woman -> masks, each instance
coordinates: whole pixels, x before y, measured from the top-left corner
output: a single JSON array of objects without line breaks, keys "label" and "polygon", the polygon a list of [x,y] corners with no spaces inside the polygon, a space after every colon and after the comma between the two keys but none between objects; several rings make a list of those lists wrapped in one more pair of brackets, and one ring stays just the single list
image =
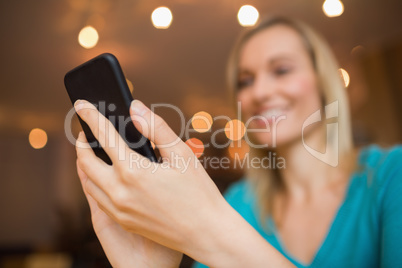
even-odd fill
[{"label": "woman", "polygon": [[[160,117],[156,116],[155,124],[151,125],[152,112],[139,101],[134,101],[130,110],[134,125],[159,147],[177,140],[175,145],[160,150],[168,165],[156,164],[147,168],[132,167],[129,160],[135,153],[129,150],[113,128],[101,127],[110,124],[88,102],[78,101],[75,106],[78,114],[91,127],[115,165],[107,166],[87,148],[84,134],[80,134],[77,144],[77,169],[91,208],[94,229],[112,265],[118,267],[178,267],[182,252],[207,266],[220,267],[289,267],[295,265],[299,267],[402,267],[401,249],[402,230],[402,148],[383,150],[377,147],[369,147],[357,152],[352,145],[347,99],[337,72],[338,67],[328,47],[316,33],[301,23],[282,18],[269,18],[244,34],[235,47],[229,66],[229,82],[241,107],[243,119],[250,120],[250,129],[257,130],[250,134],[252,145],[251,157],[265,158],[270,150],[286,160],[286,168],[280,169],[250,168],[247,172],[247,178],[233,185],[227,192],[225,201],[192,152],[174,133]],[[172,154],[191,159],[193,165],[184,172],[174,166]],[[117,149],[107,145],[117,143]]]}]

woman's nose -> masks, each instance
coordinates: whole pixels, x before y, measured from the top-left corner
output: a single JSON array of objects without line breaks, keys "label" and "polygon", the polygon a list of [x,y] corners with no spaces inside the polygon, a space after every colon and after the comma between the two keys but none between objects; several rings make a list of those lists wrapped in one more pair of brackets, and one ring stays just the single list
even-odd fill
[{"label": "woman's nose", "polygon": [[272,94],[274,90],[273,89],[273,84],[271,81],[270,82],[268,77],[260,75],[261,76],[256,77],[252,90],[252,94],[255,101],[261,101],[269,98]]}]

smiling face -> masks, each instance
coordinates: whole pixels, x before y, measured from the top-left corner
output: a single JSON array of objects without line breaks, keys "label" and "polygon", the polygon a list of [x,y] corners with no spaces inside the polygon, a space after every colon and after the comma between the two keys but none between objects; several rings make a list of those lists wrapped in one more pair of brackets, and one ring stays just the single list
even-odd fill
[{"label": "smiling face", "polygon": [[241,102],[243,121],[249,120],[248,129],[269,130],[269,131],[251,133],[254,139],[259,144],[266,144],[270,147],[276,144],[276,148],[298,140],[301,141],[302,127],[304,121],[314,112],[323,107],[317,84],[317,79],[312,60],[298,32],[289,26],[278,24],[262,30],[254,35],[245,43],[240,51],[238,67],[238,85],[237,100]]}]

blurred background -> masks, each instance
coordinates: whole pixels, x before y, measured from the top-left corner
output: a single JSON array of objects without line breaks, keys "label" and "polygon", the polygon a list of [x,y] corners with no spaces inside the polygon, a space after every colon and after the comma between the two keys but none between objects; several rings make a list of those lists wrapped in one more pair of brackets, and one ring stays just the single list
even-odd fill
[{"label": "blurred background", "polygon": [[[75,168],[75,147],[67,140],[64,127],[66,115],[72,107],[63,84],[65,72],[103,52],[114,53],[119,60],[135,97],[148,105],[162,103],[175,104],[184,114],[187,121],[197,115],[201,122],[193,122],[192,144],[207,144],[211,138],[210,132],[225,128],[225,121],[212,122],[209,118],[223,114],[235,120],[236,114],[225,85],[225,66],[231,47],[240,31],[266,14],[286,15],[300,19],[317,29],[329,42],[339,61],[351,103],[355,141],[359,147],[373,142],[386,146],[401,142],[402,128],[402,0],[326,0],[327,11],[323,10],[324,0],[173,0],[169,1],[153,0],[16,0],[10,1],[0,0],[0,53],[1,57],[0,88],[0,267],[110,267],[92,230],[87,204],[81,190]],[[243,154],[248,148],[229,146],[232,137],[222,132],[216,136],[218,143],[228,145],[220,149],[208,147],[197,152],[203,156],[231,156],[235,153]],[[222,191],[231,183],[242,176],[241,169],[207,169],[210,175]],[[180,121],[176,111],[161,108],[157,113],[163,116],[176,132],[180,132]],[[73,121],[73,135],[77,134],[79,128],[76,117]],[[189,267],[192,261],[186,256],[181,267]],[[169,9],[156,9],[162,5]]]}]

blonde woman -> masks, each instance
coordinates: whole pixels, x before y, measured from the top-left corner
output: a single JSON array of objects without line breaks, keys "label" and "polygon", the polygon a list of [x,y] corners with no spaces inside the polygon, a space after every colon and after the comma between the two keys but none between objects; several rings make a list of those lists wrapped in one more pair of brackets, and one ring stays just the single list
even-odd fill
[{"label": "blonde woman", "polygon": [[[304,24],[289,19],[276,17],[264,20],[259,25],[243,34],[236,45],[228,66],[229,82],[236,100],[240,102],[243,119],[250,120],[251,157],[264,158],[271,152],[285,160],[285,167],[272,169],[257,167],[248,169],[246,178],[234,184],[223,198],[191,151],[174,133],[160,117],[156,116],[155,124],[151,125],[152,112],[139,101],[134,101],[130,110],[134,124],[159,147],[177,140],[175,145],[160,150],[168,165],[154,164],[147,168],[133,167],[129,161],[135,153],[129,150],[112,128],[99,127],[108,123],[87,101],[78,101],[75,106],[80,117],[86,121],[100,141],[110,141],[102,144],[114,164],[110,167],[97,158],[90,149],[84,148],[86,143],[84,135],[80,134],[77,144],[77,169],[91,208],[94,229],[112,265],[118,267],[178,267],[183,252],[200,262],[194,266],[234,267],[402,267],[401,247],[402,235],[402,149],[398,147],[386,150],[373,146],[358,151],[353,148],[346,94],[338,75],[336,62],[327,44],[312,30]],[[193,165],[185,173],[173,165],[172,154],[191,159]],[[116,144],[116,138],[120,146],[113,148],[106,144]]]}]

